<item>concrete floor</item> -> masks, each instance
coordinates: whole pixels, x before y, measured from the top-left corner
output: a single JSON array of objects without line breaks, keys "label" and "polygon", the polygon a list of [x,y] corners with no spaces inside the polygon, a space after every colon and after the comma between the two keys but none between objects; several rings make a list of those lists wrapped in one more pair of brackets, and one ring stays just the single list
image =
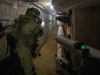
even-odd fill
[{"label": "concrete floor", "polygon": [[33,62],[36,69],[36,71],[37,75],[68,75],[68,73],[61,68],[58,64],[56,60],[56,57],[55,56],[57,52],[57,42],[55,40],[56,34],[57,36],[58,27],[56,27],[52,32],[46,42],[43,46],[40,51],[41,56],[37,56],[34,60]]},{"label": "concrete floor", "polygon": [[56,73],[56,59],[55,55],[57,52],[57,44],[55,40],[55,36],[56,38],[58,28],[55,28],[52,32],[51,34],[44,45],[41,49],[40,52],[41,56],[37,56],[34,60],[34,62],[33,62],[36,69],[36,71],[37,75],[59,75],[57,74]]}]

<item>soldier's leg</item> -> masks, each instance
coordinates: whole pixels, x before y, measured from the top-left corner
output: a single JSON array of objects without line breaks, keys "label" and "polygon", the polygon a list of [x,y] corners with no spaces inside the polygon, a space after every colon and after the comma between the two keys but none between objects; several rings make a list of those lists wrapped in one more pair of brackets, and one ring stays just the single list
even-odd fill
[{"label": "soldier's leg", "polygon": [[21,50],[18,50],[18,54],[21,61],[21,65],[24,69],[25,75],[32,75],[35,70],[35,67],[34,69],[32,62],[33,64],[32,59],[32,58],[31,54],[30,49],[27,48],[23,46]]}]

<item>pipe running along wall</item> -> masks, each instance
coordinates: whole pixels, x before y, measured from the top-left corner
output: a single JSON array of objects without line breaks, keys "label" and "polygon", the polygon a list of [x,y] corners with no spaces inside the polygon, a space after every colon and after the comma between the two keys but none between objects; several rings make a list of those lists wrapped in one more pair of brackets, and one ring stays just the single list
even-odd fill
[{"label": "pipe running along wall", "polygon": [[[65,65],[69,64],[69,62],[66,58],[66,52],[63,47],[59,44],[58,43],[57,50],[57,59],[60,65],[63,65],[63,62],[67,64]],[[63,30],[61,25],[59,25],[59,27],[58,31],[57,36],[61,35],[64,36]]]},{"label": "pipe running along wall", "polygon": [[[58,43],[57,50],[57,60],[59,64],[60,64],[63,69],[67,70],[67,72],[69,72],[71,74],[75,73],[73,72],[75,71],[71,68],[71,64],[66,58],[66,50],[59,44]],[[64,36],[63,29],[61,25],[59,25],[58,34],[57,32],[57,37],[60,36]]]},{"label": "pipe running along wall", "polygon": [[5,34],[9,34],[11,30],[13,25],[14,25],[14,22],[10,21],[0,21],[0,40]]},{"label": "pipe running along wall", "polygon": [[[65,48],[77,55],[77,56],[82,57],[82,50],[76,50],[74,47],[74,45],[77,41],[72,40],[65,37],[61,35],[57,37],[56,40],[57,42]],[[100,58],[100,51],[91,47],[90,47],[86,45],[84,46],[88,49],[89,49],[90,58],[91,57],[98,58]]]}]

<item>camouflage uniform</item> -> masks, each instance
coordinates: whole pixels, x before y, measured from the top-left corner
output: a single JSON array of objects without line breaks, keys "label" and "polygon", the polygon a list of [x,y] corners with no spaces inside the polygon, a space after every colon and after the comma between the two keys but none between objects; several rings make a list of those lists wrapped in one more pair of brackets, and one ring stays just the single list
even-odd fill
[{"label": "camouflage uniform", "polygon": [[[11,31],[12,32],[8,35],[7,40],[8,38],[8,43],[11,47],[12,66],[14,66],[11,68],[15,68],[11,70],[13,70],[18,73],[16,74],[12,74],[15,75],[33,75],[33,72],[34,68],[32,62],[33,64],[32,60],[32,56],[30,50],[30,48],[31,50],[33,45],[34,48],[32,49],[35,49],[36,43],[36,37],[39,37],[43,35],[43,31],[41,27],[42,26],[40,26],[35,22],[35,18],[33,18],[34,15],[35,17],[39,16],[40,13],[37,9],[33,8],[29,8],[28,10],[27,8],[26,15],[23,15],[19,16],[19,18],[15,20],[15,24],[16,24]],[[31,15],[32,17],[30,17]]]}]

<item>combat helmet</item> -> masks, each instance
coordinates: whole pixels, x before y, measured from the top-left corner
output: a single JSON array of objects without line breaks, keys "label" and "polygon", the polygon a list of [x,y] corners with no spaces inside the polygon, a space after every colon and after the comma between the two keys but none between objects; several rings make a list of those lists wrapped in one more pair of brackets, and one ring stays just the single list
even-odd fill
[{"label": "combat helmet", "polygon": [[40,11],[38,9],[31,7],[33,8],[28,8],[26,12],[26,15],[31,15],[36,16],[36,17],[40,15]]}]

